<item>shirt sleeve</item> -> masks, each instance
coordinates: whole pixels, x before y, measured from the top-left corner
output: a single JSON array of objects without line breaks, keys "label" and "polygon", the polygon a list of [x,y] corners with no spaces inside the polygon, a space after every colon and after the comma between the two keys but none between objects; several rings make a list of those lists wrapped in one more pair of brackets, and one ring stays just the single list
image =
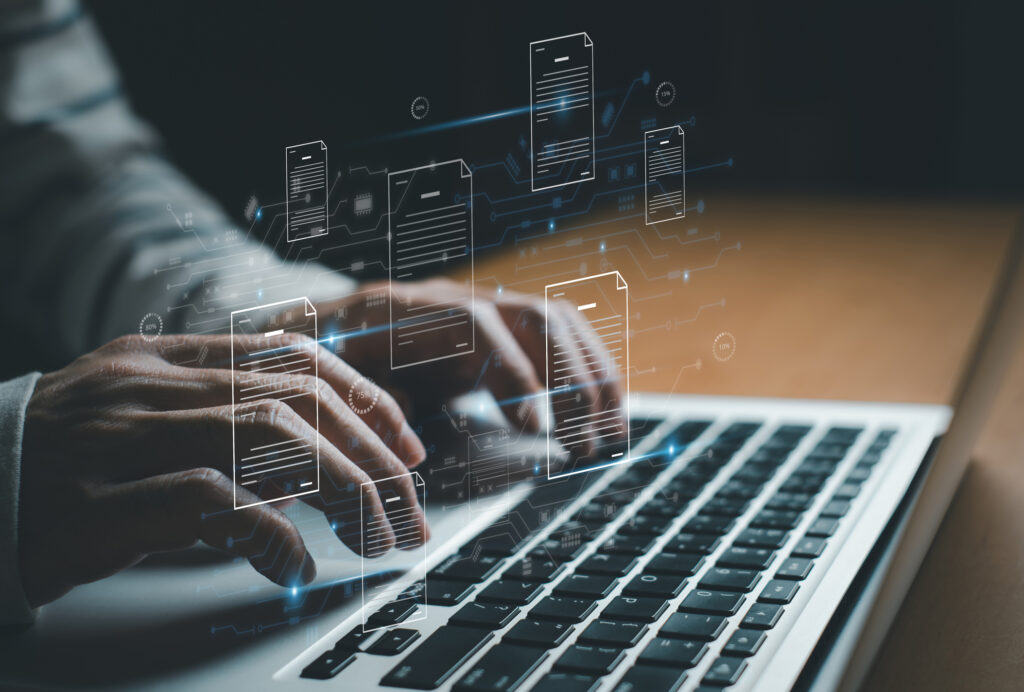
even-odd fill
[{"label": "shirt sleeve", "polygon": [[19,324],[44,364],[60,364],[117,336],[139,332],[141,322],[150,312],[159,316],[165,333],[208,333],[226,331],[231,310],[305,296],[315,302],[345,295],[354,289],[352,280],[314,261],[286,261],[254,239],[162,156],[159,139],[149,126],[132,113],[121,90],[118,75],[90,18],[71,0],[12,0],[12,11],[0,12],[0,174],[0,230],[6,248],[0,255],[0,314],[6,324]]},{"label": "shirt sleeve", "polygon": [[26,600],[21,580],[18,553],[18,525],[20,470],[22,436],[26,408],[40,374],[34,373],[0,384],[0,625],[31,623],[35,613]]}]

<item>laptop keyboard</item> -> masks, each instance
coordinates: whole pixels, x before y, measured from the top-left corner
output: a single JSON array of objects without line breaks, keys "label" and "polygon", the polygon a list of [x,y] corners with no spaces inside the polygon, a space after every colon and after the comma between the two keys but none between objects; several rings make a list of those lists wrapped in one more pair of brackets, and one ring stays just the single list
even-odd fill
[{"label": "laptop keyboard", "polygon": [[[537,502],[537,491],[427,574],[428,589],[419,581],[373,615],[374,626],[389,625],[391,629],[365,634],[359,625],[301,672],[304,678],[333,679],[360,656],[393,656],[398,660],[379,685],[430,690],[454,680],[454,690],[516,690],[542,666],[546,671],[531,690],[591,690],[612,683],[618,692],[676,690],[699,668],[701,685],[723,687],[735,684],[781,620],[896,432],[893,428],[877,431],[856,462],[841,463],[864,432],[860,427],[826,427],[798,462],[789,463],[780,481],[780,471],[813,428],[791,423],[773,428],[754,449],[745,449],[763,424],[754,420],[731,423],[694,455],[690,447],[713,424],[708,420],[687,420],[659,440],[652,453],[634,460],[608,483],[589,478],[581,500],[569,514]],[[399,626],[419,607],[448,609],[447,623],[425,636]],[[741,451],[747,456],[713,492],[704,492]],[[842,464],[842,481],[832,481]],[[685,452],[689,462],[673,463]]]}]

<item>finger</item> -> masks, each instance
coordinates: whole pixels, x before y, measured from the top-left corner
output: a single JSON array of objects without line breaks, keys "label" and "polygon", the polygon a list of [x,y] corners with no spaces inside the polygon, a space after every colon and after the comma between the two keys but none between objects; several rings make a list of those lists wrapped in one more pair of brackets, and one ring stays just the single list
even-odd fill
[{"label": "finger", "polygon": [[[294,524],[283,513],[267,504],[256,504],[259,498],[234,484],[226,475],[212,468],[199,468],[145,479],[110,487],[100,500],[108,520],[106,530],[97,535],[97,552],[145,554],[185,548],[199,540],[231,554],[246,558],[259,573],[283,587],[311,583],[316,575],[315,564]],[[243,504],[254,504],[241,510],[234,510],[236,493]]]},{"label": "finger", "polygon": [[[331,385],[348,407],[354,410],[381,439],[410,467],[418,466],[426,457],[425,448],[408,423],[401,409],[392,397],[329,350],[300,334],[283,334],[268,338],[250,335],[184,336],[162,346],[162,353],[170,362],[185,368],[222,369],[239,372],[244,372],[233,365],[232,355],[237,359],[243,354],[272,349],[279,360],[259,362],[260,375],[281,374],[294,374],[295,365],[289,355],[296,349],[316,353],[315,369],[309,369],[305,374],[318,375]],[[215,405],[220,402],[208,402],[202,405]]]},{"label": "finger", "polygon": [[[477,337],[482,348],[481,352],[491,358],[486,364],[483,379],[509,420],[524,425],[527,430],[537,431],[541,430],[542,422],[536,400],[543,395],[544,389],[528,356],[502,319],[493,303],[481,301],[475,306],[475,322]],[[495,362],[500,356],[500,366]]]}]

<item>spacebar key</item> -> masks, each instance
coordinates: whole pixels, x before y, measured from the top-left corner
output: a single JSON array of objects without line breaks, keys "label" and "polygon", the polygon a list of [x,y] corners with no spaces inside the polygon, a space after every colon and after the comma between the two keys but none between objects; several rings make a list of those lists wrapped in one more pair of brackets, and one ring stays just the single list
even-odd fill
[{"label": "spacebar key", "polygon": [[469,658],[474,654],[494,635],[490,632],[479,628],[447,625],[440,627],[383,678],[380,684],[393,687],[406,687],[418,689],[435,689],[441,685]]}]

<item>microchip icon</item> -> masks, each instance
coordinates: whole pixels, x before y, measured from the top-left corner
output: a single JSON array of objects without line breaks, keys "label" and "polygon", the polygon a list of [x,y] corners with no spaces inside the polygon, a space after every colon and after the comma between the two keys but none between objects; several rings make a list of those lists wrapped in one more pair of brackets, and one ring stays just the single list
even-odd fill
[{"label": "microchip icon", "polygon": [[373,198],[371,193],[362,193],[356,195],[354,199],[354,213],[358,216],[364,216],[370,214],[373,209]]}]

